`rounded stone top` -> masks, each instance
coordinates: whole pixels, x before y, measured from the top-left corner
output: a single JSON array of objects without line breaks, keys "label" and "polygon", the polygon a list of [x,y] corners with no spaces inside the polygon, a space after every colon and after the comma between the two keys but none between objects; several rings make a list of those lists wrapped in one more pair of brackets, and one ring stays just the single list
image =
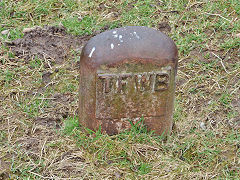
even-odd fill
[{"label": "rounded stone top", "polygon": [[126,60],[133,60],[140,61],[144,63],[150,61],[157,65],[163,65],[169,63],[177,65],[177,48],[173,40],[160,31],[150,28],[142,26],[129,26],[106,31],[97,35],[89,40],[82,50],[81,59],[82,63],[85,63],[95,68],[99,67],[101,65],[114,65]]}]

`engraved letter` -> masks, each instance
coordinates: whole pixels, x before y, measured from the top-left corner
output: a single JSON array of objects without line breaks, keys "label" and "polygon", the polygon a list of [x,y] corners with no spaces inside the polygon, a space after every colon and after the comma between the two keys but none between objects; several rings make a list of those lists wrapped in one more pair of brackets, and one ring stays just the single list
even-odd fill
[{"label": "engraved letter", "polygon": [[156,74],[156,77],[154,89],[156,91],[160,91],[167,90],[168,86],[168,82],[169,78],[168,74],[163,73],[165,74],[160,73],[162,74]]},{"label": "engraved letter", "polygon": [[140,91],[142,91],[142,92],[151,90],[153,79],[153,74],[144,74],[141,76],[140,87]]},{"label": "engraved letter", "polygon": [[110,76],[101,76],[99,77],[101,81],[102,91],[104,93],[108,93],[112,91],[113,85],[113,80],[114,78]]},{"label": "engraved letter", "polygon": [[119,82],[118,85],[118,93],[122,93],[122,94],[126,93],[127,89],[128,82],[127,79],[131,76],[129,75],[123,75],[119,77],[118,82]]}]

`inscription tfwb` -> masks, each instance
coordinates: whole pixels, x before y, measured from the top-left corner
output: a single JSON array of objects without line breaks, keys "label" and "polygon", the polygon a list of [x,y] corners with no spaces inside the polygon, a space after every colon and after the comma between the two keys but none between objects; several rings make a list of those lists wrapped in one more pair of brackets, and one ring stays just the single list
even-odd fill
[{"label": "inscription tfwb", "polygon": [[131,73],[111,74],[98,74],[99,81],[101,85],[101,88],[100,92],[105,94],[112,93],[118,93],[123,94],[127,93],[128,90],[132,88],[136,92],[155,92],[167,90],[169,82],[169,74],[165,72],[147,72],[145,73]]}]

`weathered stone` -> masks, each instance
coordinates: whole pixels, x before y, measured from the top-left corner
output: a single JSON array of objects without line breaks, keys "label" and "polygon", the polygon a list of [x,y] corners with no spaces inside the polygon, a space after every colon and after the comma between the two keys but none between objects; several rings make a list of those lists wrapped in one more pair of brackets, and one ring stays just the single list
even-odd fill
[{"label": "weathered stone", "polygon": [[164,34],[159,31],[147,27],[131,26],[116,29],[104,32],[90,39],[83,49],[80,62],[80,81],[79,104],[79,112],[80,124],[95,131],[100,125],[103,131],[109,134],[115,134],[130,127],[129,119],[135,123],[143,116],[144,122],[150,130],[154,130],[158,134],[171,131],[175,86],[175,79],[177,68],[177,50],[176,46],[172,40]]},{"label": "weathered stone", "polygon": [[39,26],[33,26],[35,27],[28,28],[24,28],[23,31],[24,35],[26,33],[28,33],[37,29],[37,28],[41,29],[40,28]]},{"label": "weathered stone", "polygon": [[4,30],[0,33],[3,35],[7,35],[9,32],[9,30]]}]

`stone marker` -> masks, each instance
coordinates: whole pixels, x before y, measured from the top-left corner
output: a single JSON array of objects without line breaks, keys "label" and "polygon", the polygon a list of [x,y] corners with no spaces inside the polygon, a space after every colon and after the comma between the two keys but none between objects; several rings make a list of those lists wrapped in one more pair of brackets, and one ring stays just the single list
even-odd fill
[{"label": "stone marker", "polygon": [[97,130],[101,125],[102,131],[111,135],[116,134],[130,127],[129,119],[135,124],[143,116],[145,125],[151,130],[160,135],[163,133],[170,132],[172,127],[172,122],[174,98],[175,86],[175,77],[177,69],[177,50],[176,46],[172,40],[164,34],[159,31],[150,28],[137,26],[130,26],[107,31],[97,35],[88,41],[82,51],[80,63],[80,81],[79,104],[79,110],[80,124],[92,130]]}]

